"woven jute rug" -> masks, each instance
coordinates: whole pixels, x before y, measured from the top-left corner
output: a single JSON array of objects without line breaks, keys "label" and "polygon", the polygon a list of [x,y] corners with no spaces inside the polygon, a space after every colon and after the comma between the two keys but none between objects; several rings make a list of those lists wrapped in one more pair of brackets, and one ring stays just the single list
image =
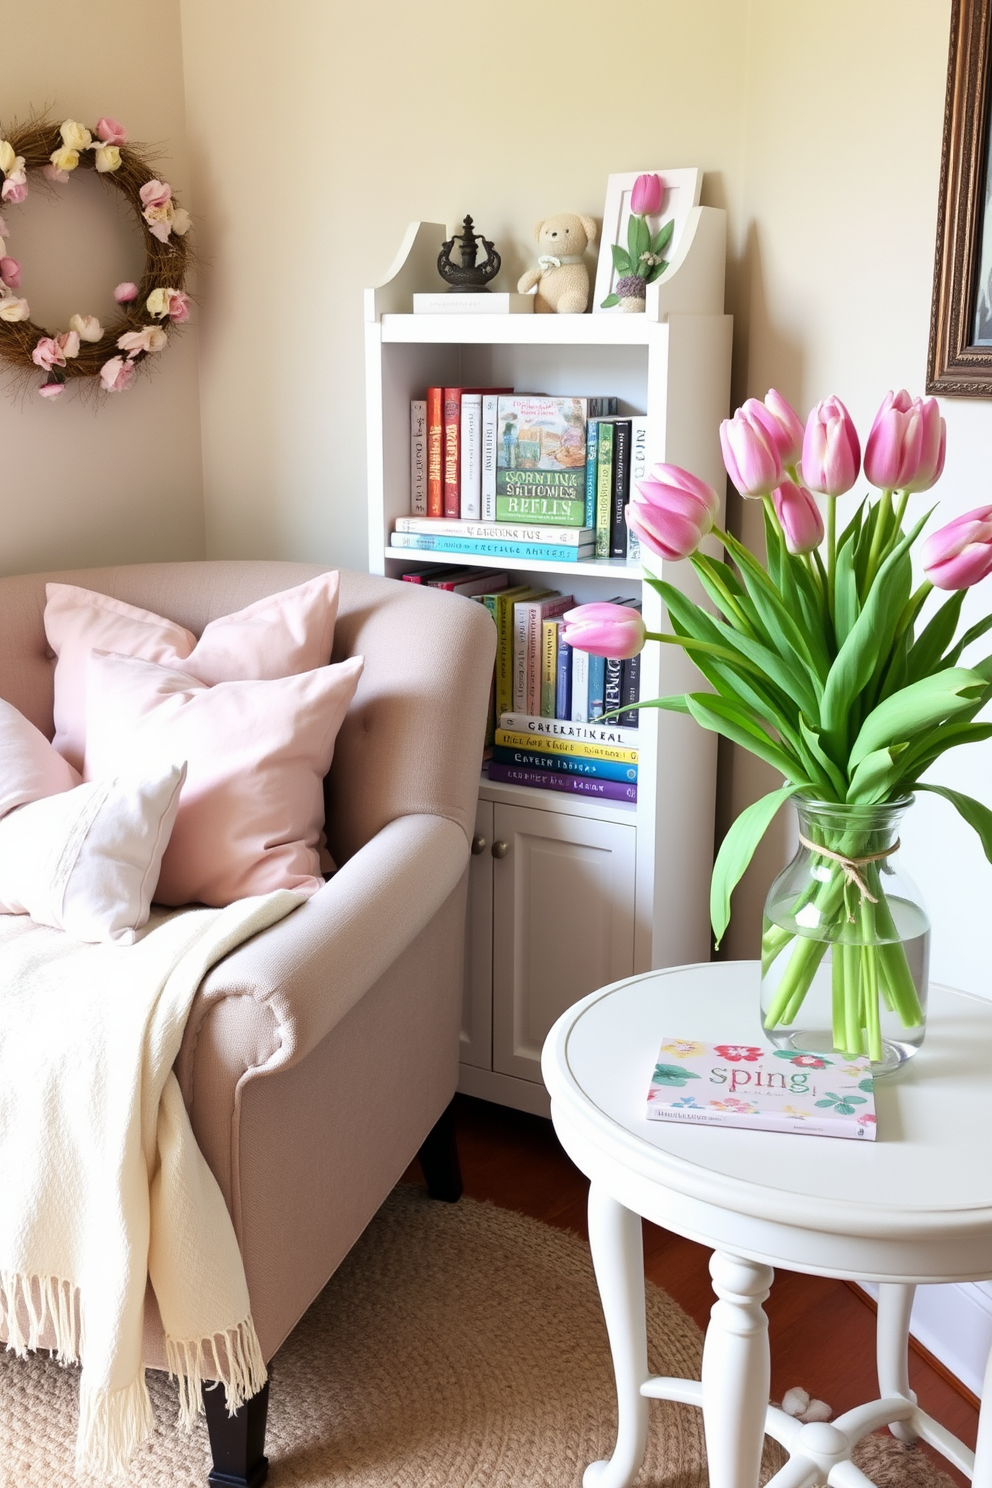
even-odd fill
[{"label": "woven jute rug", "polygon": [[[399,1186],[273,1362],[267,1450],[272,1488],[578,1488],[587,1462],[610,1453],[616,1432],[613,1384],[607,1340],[587,1247],[579,1239],[520,1215],[466,1199],[454,1206],[431,1202],[419,1188]],[[56,1488],[78,1482],[72,1469],[79,1375],[45,1357],[23,1360],[0,1354],[0,1483],[5,1488]],[[176,1391],[162,1375],[148,1375],[159,1425],[127,1477],[131,1488],[204,1488],[210,1461],[205,1426],[186,1436],[175,1427]],[[648,1455],[637,1488],[704,1488],[706,1477],[701,1414],[691,1407],[653,1401]],[[702,1341],[697,1325],[661,1290],[649,1285],[647,1305],[651,1368],[660,1374],[698,1376]],[[883,1488],[950,1488],[949,1481],[925,1456],[881,1435],[864,1446],[858,1461]],[[767,1452],[765,1477],[784,1460],[773,1443]]]}]

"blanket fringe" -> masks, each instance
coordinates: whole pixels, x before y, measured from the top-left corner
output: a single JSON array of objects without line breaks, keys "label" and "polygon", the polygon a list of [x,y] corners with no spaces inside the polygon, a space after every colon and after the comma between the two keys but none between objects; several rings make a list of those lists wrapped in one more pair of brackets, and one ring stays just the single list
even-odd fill
[{"label": "blanket fringe", "polygon": [[[0,1273],[0,1329],[7,1334],[7,1349],[21,1358],[40,1347],[43,1333],[50,1325],[54,1338],[54,1354],[60,1364],[71,1364],[79,1361],[78,1289],[67,1280],[51,1276],[29,1276],[22,1273],[5,1271]],[[27,1332],[22,1325],[22,1315],[27,1317]]]},{"label": "blanket fringe", "polygon": [[78,1470],[107,1478],[121,1478],[134,1455],[153,1431],[155,1423],[143,1369],[130,1385],[115,1391],[87,1388],[84,1371],[80,1381],[79,1424],[76,1447],[76,1465]]},{"label": "blanket fringe", "polygon": [[166,1335],[165,1344],[168,1371],[179,1385],[179,1423],[187,1430],[192,1428],[198,1414],[203,1414],[202,1387],[204,1380],[220,1382],[225,1388],[228,1412],[231,1416],[266,1383],[267,1372],[253,1322],[250,1315],[235,1327],[209,1337],[193,1340],[176,1340]]}]

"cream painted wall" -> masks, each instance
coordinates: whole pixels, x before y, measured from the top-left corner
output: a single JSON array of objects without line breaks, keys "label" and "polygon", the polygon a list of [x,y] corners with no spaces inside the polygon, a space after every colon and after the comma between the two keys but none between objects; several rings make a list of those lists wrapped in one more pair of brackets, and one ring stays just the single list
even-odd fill
[{"label": "cream painted wall", "polygon": [[[201,556],[204,548],[195,329],[189,329],[162,358],[159,366],[124,395],[80,398],[74,390],[51,402],[37,397],[33,380],[24,391],[0,391],[0,571],[10,573],[49,567]],[[133,138],[160,146],[166,175],[189,206],[179,9],[178,0],[104,0],[98,8],[7,7],[4,17],[0,69],[3,128],[40,113],[92,122],[105,113],[123,120]],[[62,329],[76,310],[107,317],[113,308],[112,289],[122,278],[136,278],[143,260],[137,231],[112,190],[88,175],[62,188],[32,189],[24,205],[2,209],[9,232],[7,251],[23,263],[22,288],[37,322]]]}]

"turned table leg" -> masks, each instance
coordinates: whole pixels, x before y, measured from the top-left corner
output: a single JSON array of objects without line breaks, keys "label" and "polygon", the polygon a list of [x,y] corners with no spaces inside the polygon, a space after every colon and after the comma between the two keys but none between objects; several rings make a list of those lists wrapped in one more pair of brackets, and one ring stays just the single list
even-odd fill
[{"label": "turned table leg", "polygon": [[768,1296],[774,1273],[770,1266],[717,1251],[711,1257],[710,1272],[717,1297],[706,1333],[701,1373],[704,1424],[710,1488],[757,1488],[770,1386],[770,1359],[767,1318],[761,1305]]},{"label": "turned table leg", "polygon": [[648,1378],[642,1234],[640,1216],[619,1204],[595,1181],[590,1186],[588,1205],[590,1246],[613,1359],[618,1405],[618,1434],[612,1458],[588,1465],[583,1478],[584,1488],[629,1488],[643,1461],[647,1440],[649,1401],[639,1393],[641,1386]]},{"label": "turned table leg", "polygon": [[[876,1342],[877,1372],[880,1397],[885,1398],[896,1395],[916,1401],[909,1384],[908,1345],[911,1315],[916,1289],[914,1285],[884,1283],[879,1286],[877,1309]],[[905,1443],[915,1442],[917,1437],[906,1422],[889,1422],[891,1433]]]}]

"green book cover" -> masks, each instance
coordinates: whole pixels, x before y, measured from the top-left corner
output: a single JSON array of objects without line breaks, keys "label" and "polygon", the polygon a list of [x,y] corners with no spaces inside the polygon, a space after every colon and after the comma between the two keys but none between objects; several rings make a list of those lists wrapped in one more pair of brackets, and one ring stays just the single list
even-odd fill
[{"label": "green book cover", "polygon": [[523,395],[503,396],[499,398],[496,482],[497,521],[540,521],[554,525],[583,526],[584,522],[587,399],[582,398]]},{"label": "green book cover", "polygon": [[598,423],[596,505],[596,534],[595,551],[597,557],[608,557],[610,553],[610,540],[613,493],[612,475],[613,471],[613,424],[605,419]]}]

